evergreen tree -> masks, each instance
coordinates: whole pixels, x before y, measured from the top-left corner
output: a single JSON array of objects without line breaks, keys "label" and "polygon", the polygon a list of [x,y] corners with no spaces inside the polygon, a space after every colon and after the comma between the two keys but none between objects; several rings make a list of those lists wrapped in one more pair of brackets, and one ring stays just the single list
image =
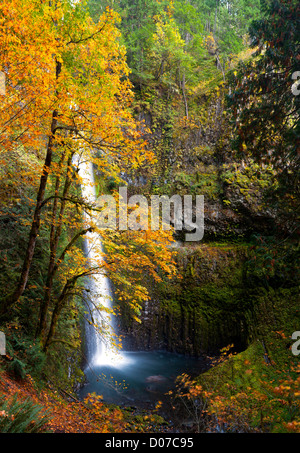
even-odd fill
[{"label": "evergreen tree", "polygon": [[295,75],[299,69],[300,13],[300,6],[298,0],[263,0],[262,4],[264,15],[262,19],[252,23],[250,30],[252,46],[256,51],[250,61],[246,63],[240,63],[238,72],[234,73],[231,78],[232,93],[229,97],[229,106],[231,110],[235,137],[234,146],[241,157],[251,156],[259,162],[270,163],[277,169],[280,186],[277,202],[294,218],[297,211],[299,169],[300,97],[295,85]]}]

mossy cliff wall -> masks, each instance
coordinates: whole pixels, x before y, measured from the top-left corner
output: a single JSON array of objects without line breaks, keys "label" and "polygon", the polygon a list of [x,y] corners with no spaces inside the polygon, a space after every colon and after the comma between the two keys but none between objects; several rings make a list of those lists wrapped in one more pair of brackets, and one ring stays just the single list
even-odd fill
[{"label": "mossy cliff wall", "polygon": [[147,303],[143,309],[140,324],[131,320],[126,314],[126,308],[122,309],[122,331],[126,337],[124,344],[126,348],[147,350],[162,348],[174,352],[198,356],[204,353],[213,353],[230,343],[234,343],[237,349],[245,348],[249,335],[248,328],[249,324],[248,319],[251,312],[251,304],[245,283],[246,247],[234,245],[204,245],[179,247],[177,259],[181,278],[172,281],[168,280],[155,285],[149,281],[149,288],[151,292],[151,301]]}]

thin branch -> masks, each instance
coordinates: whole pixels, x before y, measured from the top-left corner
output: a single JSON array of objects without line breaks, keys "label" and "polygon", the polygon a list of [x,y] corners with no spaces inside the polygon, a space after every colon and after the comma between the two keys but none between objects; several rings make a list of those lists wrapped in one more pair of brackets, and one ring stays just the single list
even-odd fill
[{"label": "thin branch", "polygon": [[71,39],[68,43],[67,41],[67,45],[74,44],[78,44],[82,43],[91,39],[98,34],[102,32],[105,27],[107,23],[107,21],[105,21],[102,27],[98,30],[92,34],[84,38],[81,38],[77,40]]},{"label": "thin branch", "polygon": [[82,230],[76,234],[73,238],[67,245],[61,254],[56,263],[53,270],[53,273],[55,273],[59,265],[59,263],[63,261],[66,254],[73,246],[75,243],[79,238],[79,237],[83,236],[89,232],[92,232],[94,228],[90,227],[89,228]]},{"label": "thin branch", "polygon": [[79,205],[87,209],[89,209],[100,212],[104,209],[102,208],[98,208],[94,205],[86,202],[82,199],[78,198],[78,199],[70,197],[64,197],[61,195],[52,195],[45,199],[40,205],[41,209],[50,201],[57,198],[58,199],[65,201],[68,201],[74,204]]}]

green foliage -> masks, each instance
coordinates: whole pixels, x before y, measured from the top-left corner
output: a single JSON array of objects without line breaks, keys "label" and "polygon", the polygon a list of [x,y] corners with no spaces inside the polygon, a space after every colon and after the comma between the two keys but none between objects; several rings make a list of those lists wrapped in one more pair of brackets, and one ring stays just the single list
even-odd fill
[{"label": "green foliage", "polygon": [[229,338],[237,342],[237,347],[243,346],[247,343],[248,327],[248,318],[252,308],[252,301],[248,295],[244,280],[245,247],[237,247],[227,243],[227,247],[215,246],[200,246],[191,251],[186,248],[181,250],[178,257],[178,267],[181,278],[171,282],[161,282],[154,291],[153,298],[160,300],[160,315],[163,319],[167,316],[171,319],[168,344],[172,349],[176,344],[176,349],[184,353],[190,352],[196,354],[202,351],[215,351],[226,344]]},{"label": "green foliage", "polygon": [[11,286],[17,281],[21,266],[24,252],[24,239],[28,234],[29,224],[28,220],[31,215],[32,206],[34,194],[36,187],[36,182],[30,173],[32,169],[38,165],[38,158],[34,152],[25,152],[24,148],[21,146],[11,151],[5,151],[1,148],[0,185],[0,249],[1,253],[0,266],[0,283],[3,293],[7,293],[11,290]]},{"label": "green foliage", "polygon": [[[120,13],[121,42],[126,46],[136,93],[133,109],[150,125],[149,144],[157,159],[150,168],[145,170],[149,193],[204,195],[206,202],[218,205],[222,194],[224,204],[236,212],[238,205],[256,215],[270,212],[268,204],[272,201],[272,214],[283,211],[295,220],[282,226],[290,232],[295,232],[298,187],[299,98],[291,93],[292,73],[298,69],[299,31],[299,5],[295,0],[262,0],[263,12],[259,7],[260,1],[232,0],[225,2],[217,0],[177,0],[173,2],[150,0],[88,0],[86,6],[95,21],[108,5]],[[245,348],[252,339],[252,345],[242,353],[204,376],[213,386],[217,382],[226,398],[248,389],[272,392],[266,385],[267,381],[277,384],[291,372],[289,356],[290,335],[293,330],[298,330],[299,314],[296,302],[299,277],[299,245],[283,240],[280,245],[272,230],[265,236],[256,234],[252,243],[245,246],[211,244],[207,247],[182,248],[178,265],[183,278],[154,284],[148,275],[142,277],[151,288],[159,319],[169,323],[163,334],[170,350],[195,353],[217,349],[234,338],[237,348]],[[39,378],[44,377],[71,391],[82,380],[79,319],[82,313],[81,291],[72,293],[61,313],[46,356],[34,339],[39,305],[44,290],[49,254],[49,220],[51,213],[46,204],[28,286],[19,303],[8,316],[10,322],[5,325],[8,353],[14,359],[6,365],[9,372],[22,379],[29,373]],[[0,267],[0,286],[5,294],[18,277],[32,211],[32,195],[36,190],[35,183],[26,173],[27,166],[33,167],[39,164],[39,156],[20,149],[5,156],[0,169],[1,192],[0,235],[1,262]],[[46,423],[39,407],[29,403],[0,399],[0,432],[39,432]],[[237,73],[234,69],[237,54],[246,49],[249,41],[248,28],[253,18],[258,19],[251,25],[250,34],[253,48],[259,47],[250,61],[240,62]],[[69,242],[71,234],[68,219],[75,215],[73,208],[68,208],[58,247],[58,257]],[[97,180],[97,195],[117,189],[116,179],[99,174]],[[55,299],[62,289],[63,279],[54,282],[49,311],[51,317]],[[254,401],[245,400],[243,408],[254,413],[253,423],[256,428],[259,423]],[[295,406],[287,400],[286,407],[278,412],[287,423]],[[228,69],[232,69],[227,113],[224,108]],[[67,256],[61,265],[62,271],[71,268],[76,253]],[[137,269],[129,267],[118,277],[121,285]],[[50,187],[45,196],[52,195],[56,180],[54,174],[49,177]],[[133,324],[130,309],[124,308],[125,323]],[[228,152],[227,139],[231,134],[236,152]],[[124,256],[132,245],[127,236],[124,240]],[[266,368],[266,357],[276,363],[277,368]],[[137,415],[135,422],[143,426],[145,419]],[[226,121],[230,111],[232,115],[231,129]],[[70,196],[77,196],[77,188],[71,188]],[[265,370],[267,377],[262,385],[262,375]],[[233,235],[229,225],[227,235]]]},{"label": "green foliage", "polygon": [[246,63],[240,62],[238,71],[231,74],[230,82],[232,91],[228,98],[228,104],[232,114],[233,132],[233,145],[239,156],[243,158],[252,157],[258,162],[271,163],[278,171],[279,186],[273,197],[273,202],[296,223],[296,216],[299,209],[297,199],[299,189],[298,178],[299,154],[299,136],[300,128],[299,107],[300,97],[293,94],[292,89],[293,80],[292,76],[299,68],[299,1],[276,0],[270,1],[263,0],[262,4],[264,15],[263,19],[254,21],[250,29],[251,45],[256,50],[252,58]]},{"label": "green foliage", "polygon": [[299,366],[297,358],[291,353],[291,335],[299,327],[298,288],[275,291],[265,291],[261,289],[257,292],[254,311],[256,315],[252,319],[252,323],[255,334],[251,343],[246,350],[225,360],[218,360],[210,370],[199,377],[198,382],[208,394],[207,402],[211,409],[210,414],[215,414],[219,421],[225,431],[252,432],[298,432],[300,412],[299,401]]},{"label": "green foliage", "polygon": [[226,191],[230,198],[226,201],[229,205],[242,204],[244,208],[246,205],[253,214],[265,213],[270,211],[269,194],[276,190],[278,187],[277,172],[271,164],[267,165],[262,165],[250,159],[239,166],[236,162],[231,162],[223,165],[220,177],[227,189]]},{"label": "green foliage", "polygon": [[8,355],[14,360],[8,362],[7,369],[17,377],[23,379],[28,373],[39,378],[45,365],[46,357],[42,351],[39,342],[33,340],[32,338],[25,335],[17,321],[13,321],[8,324],[5,327],[7,342],[7,349]]},{"label": "green foliage", "polygon": [[204,195],[206,201],[213,200],[218,198],[220,188],[218,175],[215,166],[211,165],[206,166],[198,167],[195,174],[190,174],[182,172],[179,172],[174,175],[174,180],[171,191],[174,193],[182,195],[187,194]]},{"label": "green foliage", "polygon": [[[152,0],[126,0],[110,1],[88,0],[87,6],[94,20],[98,20],[100,13],[109,5],[120,14],[122,20],[120,26],[124,43],[127,49],[129,67],[132,69],[132,77],[137,84],[148,83],[153,77],[159,79],[164,72],[164,83],[177,83],[179,90],[183,74],[189,87],[194,86],[201,80],[207,79],[207,70],[213,72],[216,65],[218,71],[222,74],[227,63],[237,54],[247,46],[247,34],[249,25],[252,19],[260,17],[259,0],[252,1],[250,6],[246,0],[234,0],[224,3],[220,1],[204,1],[192,0],[188,2],[180,0],[171,3],[164,0],[159,2]],[[212,39],[213,46],[205,49],[206,38]],[[161,38],[158,43],[156,38],[158,34]]]},{"label": "green foliage", "polygon": [[299,243],[295,242],[284,242],[278,243],[278,239],[274,236],[263,236],[258,234],[253,236],[251,245],[249,248],[247,266],[248,279],[255,285],[259,281],[263,286],[276,288],[295,287],[299,281],[299,274],[300,270],[299,261]]},{"label": "green foliage", "polygon": [[21,401],[17,401],[17,393],[12,398],[8,399],[0,396],[0,433],[40,433],[44,432],[49,419],[47,412],[44,411],[42,407],[29,400]]},{"label": "green foliage", "polygon": [[17,378],[23,379],[25,378],[27,373],[26,370],[26,366],[24,362],[16,358],[15,358],[8,364],[7,369],[7,370]]}]

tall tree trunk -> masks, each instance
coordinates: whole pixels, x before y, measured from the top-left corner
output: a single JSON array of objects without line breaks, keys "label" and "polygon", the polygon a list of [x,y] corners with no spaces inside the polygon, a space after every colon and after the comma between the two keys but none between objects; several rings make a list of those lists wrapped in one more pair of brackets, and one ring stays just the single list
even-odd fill
[{"label": "tall tree trunk", "polygon": [[48,349],[55,332],[57,323],[61,312],[63,308],[68,295],[68,293],[74,286],[76,282],[77,281],[74,282],[68,281],[65,286],[59,298],[56,303],[52,314],[49,331],[43,347],[44,352],[47,352]]},{"label": "tall tree trunk", "polygon": [[44,342],[43,349],[46,353],[55,333],[56,328],[57,324],[60,314],[66,303],[71,292],[75,287],[78,279],[85,276],[92,274],[94,270],[89,270],[85,271],[80,274],[76,275],[67,281],[55,305],[52,315],[49,329],[47,337]]},{"label": "tall tree trunk", "polygon": [[219,0],[216,0],[216,5],[215,14],[214,25],[213,34],[215,41],[216,39],[216,34],[217,20],[218,8],[219,4]]},{"label": "tall tree trunk", "polygon": [[[55,136],[58,120],[58,111],[55,109],[52,114],[51,126],[43,169],[42,174],[40,178],[40,182],[33,219],[29,236],[26,253],[24,258],[22,270],[17,287],[14,292],[10,294],[1,301],[0,310],[0,316],[3,316],[12,305],[16,303],[23,294],[25,290],[27,283],[32,262],[40,225],[42,205],[44,198],[50,167],[51,167]],[[59,76],[61,71],[61,63],[57,61],[56,64],[56,80]]]},{"label": "tall tree trunk", "polygon": [[185,73],[183,73],[183,75],[181,85],[183,97],[185,108],[185,114],[187,120],[189,117],[188,105],[186,96],[185,83]]},{"label": "tall tree trunk", "polygon": [[[58,246],[62,228],[66,202],[66,198],[71,184],[69,170],[72,159],[72,154],[68,158],[66,176],[63,191],[58,221],[56,228],[55,228],[57,208],[56,202],[57,198],[54,198],[54,201],[52,213],[52,221],[50,237],[50,256],[47,275],[46,286],[44,296],[40,306],[39,322],[36,333],[36,337],[42,335],[45,329],[47,312],[51,297],[56,264]],[[56,186],[57,190],[59,187],[59,177],[57,177]]]},{"label": "tall tree trunk", "polygon": [[[51,251],[54,245],[55,235],[55,225],[56,219],[59,200],[60,179],[60,178],[59,174],[56,178],[55,189],[54,193],[55,195],[53,203],[51,220],[50,231],[50,249]],[[61,156],[59,163],[59,168],[61,168],[64,162],[66,156],[66,152],[64,151]]]},{"label": "tall tree trunk", "polygon": [[66,254],[73,246],[79,238],[79,237],[83,236],[89,232],[93,231],[93,227],[90,227],[85,229],[78,232],[67,245],[62,253],[56,261],[49,266],[46,288],[43,301],[42,301],[40,310],[39,321],[36,332],[36,337],[41,337],[45,336],[46,324],[46,317],[51,298],[51,294],[53,285],[53,281],[60,264],[63,261]]}]

